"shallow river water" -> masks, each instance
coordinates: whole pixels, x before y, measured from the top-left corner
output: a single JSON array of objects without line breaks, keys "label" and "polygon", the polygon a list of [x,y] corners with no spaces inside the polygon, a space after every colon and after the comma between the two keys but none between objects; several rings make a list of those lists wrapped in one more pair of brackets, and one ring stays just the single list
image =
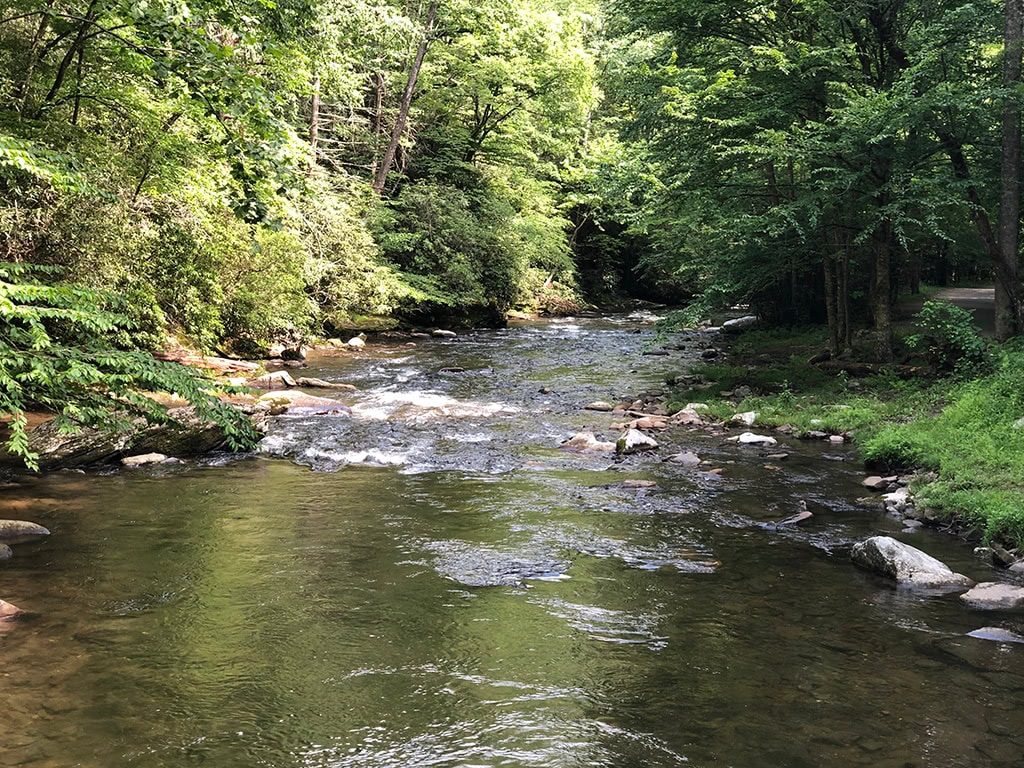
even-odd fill
[{"label": "shallow river water", "polygon": [[[1023,631],[1018,619],[970,613],[956,599],[903,592],[849,564],[849,544],[875,532],[896,534],[980,581],[992,573],[966,546],[938,533],[905,534],[881,512],[859,502],[861,472],[847,450],[786,440],[791,457],[773,471],[759,451],[686,429],[658,436],[663,452],[624,460],[561,453],[558,442],[585,427],[614,440],[613,416],[580,410],[588,401],[632,395],[686,369],[691,353],[642,357],[654,338],[649,318],[634,316],[531,324],[444,341],[371,345],[365,352],[316,358],[303,374],[354,383],[361,392],[341,395],[354,416],[295,416],[278,419],[260,457],[100,474],[55,473],[0,492],[0,516],[33,519],[54,531],[49,540],[17,546],[14,559],[0,567],[0,596],[30,613],[0,633],[0,766],[315,768],[786,766],[1024,766],[1024,648],[965,637],[965,632],[992,625]],[[683,448],[695,450],[724,470],[721,478],[658,460]],[[769,524],[793,512],[806,499],[816,517],[798,530],[778,530]],[[656,480],[654,490],[623,487],[624,480]]]}]

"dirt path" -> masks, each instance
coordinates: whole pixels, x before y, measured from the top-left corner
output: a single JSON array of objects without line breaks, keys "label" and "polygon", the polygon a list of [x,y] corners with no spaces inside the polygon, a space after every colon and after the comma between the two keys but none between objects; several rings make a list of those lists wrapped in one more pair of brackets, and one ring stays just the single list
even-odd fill
[{"label": "dirt path", "polygon": [[912,297],[902,305],[900,314],[905,318],[909,319],[920,310],[926,300],[940,300],[947,301],[969,311],[973,314],[975,322],[984,335],[993,335],[995,328],[995,312],[994,308],[995,294],[994,287],[975,288],[951,287],[941,289],[929,297],[921,296]]}]

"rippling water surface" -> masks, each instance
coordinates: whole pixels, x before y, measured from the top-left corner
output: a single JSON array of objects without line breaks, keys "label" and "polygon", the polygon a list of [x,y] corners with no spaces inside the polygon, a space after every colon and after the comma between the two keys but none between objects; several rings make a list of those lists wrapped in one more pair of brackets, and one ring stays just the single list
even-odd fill
[{"label": "rippling water surface", "polygon": [[[365,352],[317,358],[305,374],[356,384],[361,392],[341,395],[354,416],[292,416],[278,420],[259,457],[100,475],[53,474],[0,493],[0,516],[31,518],[53,529],[49,541],[16,547],[16,559],[0,567],[0,595],[31,613],[0,633],[0,765],[55,768],[141,766],[401,768],[526,766],[619,768],[685,766],[1024,766],[1024,648],[963,637],[966,632],[992,624],[1023,631],[1013,618],[971,615],[956,600],[899,592],[848,564],[848,544],[870,533],[900,528],[861,503],[856,464],[822,459],[820,445],[793,443],[782,471],[769,470],[759,452],[686,430],[659,437],[670,450],[695,450],[724,469],[721,479],[647,456],[616,463],[609,457],[564,454],[559,441],[584,427],[614,440],[613,416],[580,411],[580,405],[659,387],[667,374],[685,371],[694,350],[657,358],[640,355],[654,341],[648,317],[538,323],[446,341],[371,345]],[[989,572],[966,548],[934,533],[906,538],[979,580]],[[768,523],[792,513],[799,500],[808,500],[816,518],[798,531],[777,531]],[[656,480],[657,488],[628,488],[625,480]]]}]

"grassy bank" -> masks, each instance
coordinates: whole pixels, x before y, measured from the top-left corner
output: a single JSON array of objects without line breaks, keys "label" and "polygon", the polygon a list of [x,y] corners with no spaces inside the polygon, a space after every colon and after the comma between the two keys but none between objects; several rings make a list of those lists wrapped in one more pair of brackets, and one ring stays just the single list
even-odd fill
[{"label": "grassy bank", "polygon": [[739,336],[731,346],[728,362],[703,364],[695,372],[711,385],[677,389],[672,399],[679,405],[695,401],[707,402],[715,415],[725,419],[739,411],[757,411],[759,424],[766,427],[793,426],[799,434],[817,430],[833,433],[851,433],[865,461],[890,468],[927,470],[913,486],[920,502],[944,515],[956,518],[987,536],[1024,546],[1024,426],[1017,426],[1024,415],[1024,346],[1011,346],[999,350],[995,371],[976,378],[934,377],[923,372],[903,379],[891,368],[859,379],[811,365],[807,361],[826,346],[823,329],[755,331]]}]

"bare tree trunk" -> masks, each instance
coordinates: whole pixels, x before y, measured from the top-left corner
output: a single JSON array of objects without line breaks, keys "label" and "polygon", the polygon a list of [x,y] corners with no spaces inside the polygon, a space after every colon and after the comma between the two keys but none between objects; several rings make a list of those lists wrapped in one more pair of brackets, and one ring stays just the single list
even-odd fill
[{"label": "bare tree trunk", "polygon": [[308,173],[312,176],[317,166],[317,158],[319,134],[320,110],[320,97],[321,81],[318,73],[314,78],[312,89],[310,108],[309,135],[310,149],[310,153]]},{"label": "bare tree trunk", "polygon": [[438,0],[432,0],[427,12],[424,33],[419,43],[416,54],[410,68],[389,143],[377,171],[373,187],[378,194],[382,193],[396,156],[402,136],[404,135],[418,78],[433,34],[437,16]]},{"label": "bare tree trunk", "polygon": [[1007,90],[1002,117],[1001,186],[999,214],[998,256],[995,262],[996,304],[996,334],[998,339],[1005,340],[1021,333],[1021,301],[1018,274],[1021,198],[1021,110],[1017,90],[1021,85],[1022,47],[1024,40],[1024,0],[1005,0],[1004,65],[1004,85]]},{"label": "bare tree trunk", "polygon": [[86,45],[84,41],[78,48],[76,67],[76,75],[75,90],[71,120],[72,125],[78,125],[80,113],[81,103],[84,57]]},{"label": "bare tree trunk", "polygon": [[829,351],[832,358],[837,358],[840,353],[840,326],[838,302],[838,282],[836,272],[835,256],[831,253],[827,253],[823,261],[824,266],[825,298],[829,339]]},{"label": "bare tree trunk", "polygon": [[48,0],[46,10],[40,14],[40,19],[32,40],[26,66],[24,79],[15,95],[15,99],[19,113],[24,111],[30,91],[35,68],[38,63],[43,40],[51,20],[51,11],[56,0]]}]

